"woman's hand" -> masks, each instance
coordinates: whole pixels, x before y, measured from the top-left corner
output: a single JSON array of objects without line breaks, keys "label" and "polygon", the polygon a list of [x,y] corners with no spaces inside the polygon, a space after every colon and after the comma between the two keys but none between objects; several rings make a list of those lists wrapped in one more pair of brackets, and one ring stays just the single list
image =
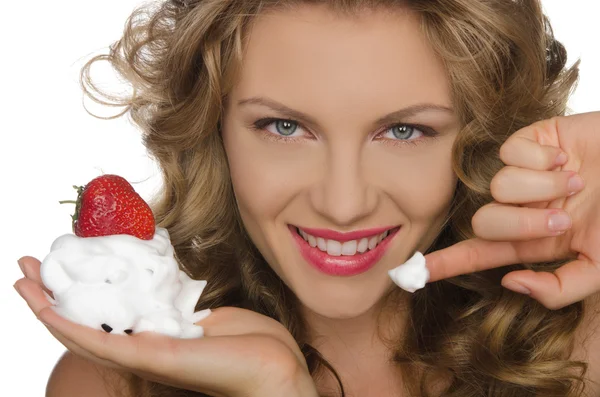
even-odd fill
[{"label": "woman's hand", "polygon": [[277,321],[249,310],[227,307],[215,309],[207,318],[198,323],[204,328],[205,337],[198,339],[176,339],[148,332],[131,335],[115,335],[76,324],[64,319],[51,309],[51,305],[44,293],[52,293],[43,288],[39,272],[41,263],[33,257],[24,257],[19,261],[25,277],[15,282],[15,287],[35,314],[47,327],[54,337],[73,353],[92,361],[111,368],[134,373],[142,378],[180,388],[196,391],[215,396],[239,397],[268,396],[317,396],[316,389],[307,369],[304,357],[291,334]]},{"label": "woman's hand", "polygon": [[515,132],[500,148],[500,158],[506,164],[491,181],[491,192],[495,201],[482,207],[473,217],[472,224],[477,237],[429,254],[426,258],[432,281],[481,270],[517,263],[532,263],[565,259],[571,260],[552,273],[527,270],[514,271],[506,275],[502,281],[502,286],[517,292],[529,294],[548,308],[557,309],[583,299],[600,291],[600,111],[541,121]]}]

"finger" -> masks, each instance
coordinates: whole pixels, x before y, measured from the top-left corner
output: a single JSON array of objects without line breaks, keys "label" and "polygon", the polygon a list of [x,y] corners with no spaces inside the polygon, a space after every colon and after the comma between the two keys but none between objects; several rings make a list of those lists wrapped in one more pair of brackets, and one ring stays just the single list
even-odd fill
[{"label": "finger", "polygon": [[493,178],[490,185],[491,193],[495,200],[501,203],[522,204],[545,201],[549,201],[563,197],[568,197],[580,191],[584,188],[584,181],[576,172],[570,171],[541,171],[508,166],[501,169]]},{"label": "finger", "polygon": [[[19,293],[27,303],[30,308],[38,318],[41,311],[52,306],[50,302],[47,299],[42,288],[35,282],[26,278],[18,280],[15,284],[15,287]],[[98,358],[86,351],[76,344],[66,338],[52,327],[46,324],[44,324],[56,339],[63,344],[66,348],[74,353],[103,365],[110,366],[113,368],[120,368],[114,364]]]},{"label": "finger", "polygon": [[[79,345],[84,346],[86,350],[98,357],[111,361],[128,368],[137,368],[149,372],[155,372],[154,363],[164,367],[160,369],[166,372],[167,363],[173,361],[173,351],[188,343],[186,339],[178,340],[150,332],[144,332],[131,336],[109,334],[73,323],[63,321],[57,313],[51,310],[42,310],[39,317],[45,321],[70,340]],[[231,308],[216,308],[211,314],[198,323],[205,328],[205,336],[210,337],[192,341],[196,346],[200,346],[208,339],[215,340],[215,337],[238,336],[242,333],[255,333],[271,334],[258,327],[252,327],[252,316],[257,314],[249,311]],[[235,313],[237,318],[231,317]]]},{"label": "finger", "polygon": [[476,212],[472,219],[473,230],[477,237],[493,241],[525,241],[543,237],[556,236],[562,234],[572,226],[571,216],[565,211],[560,209],[543,209],[511,206],[495,203],[491,203],[483,206]]},{"label": "finger", "polygon": [[[60,320],[59,316],[50,308],[44,308],[40,314],[40,318],[69,340],[96,356],[120,365],[146,379],[155,379],[161,383],[219,396],[238,395],[240,390],[246,390],[257,386],[258,368],[265,368],[273,377],[277,373],[284,373],[286,382],[290,372],[281,369],[296,367],[296,360],[284,343],[270,336],[253,334],[230,336],[214,336],[209,338],[191,339],[175,339],[149,332],[128,336],[110,334],[90,329]],[[290,356],[294,364],[290,367]]]},{"label": "finger", "polygon": [[461,275],[513,264],[524,263],[533,263],[558,260],[563,254],[564,248],[557,245],[550,239],[542,239],[526,242],[492,241],[476,238],[464,240],[449,247],[425,255],[426,265],[430,273],[430,282]]},{"label": "finger", "polygon": [[502,162],[507,165],[536,170],[551,170],[557,167],[565,164],[568,160],[568,156],[560,147],[541,144],[531,136],[531,130],[524,129],[517,132],[507,139],[500,148],[499,156]]},{"label": "finger", "polygon": [[425,256],[427,268],[430,274],[429,282],[433,282],[439,280],[493,268],[513,263],[518,263],[518,259],[515,251],[512,245],[508,242],[495,242],[477,239],[471,239],[462,241],[447,248],[430,253]]},{"label": "finger", "polygon": [[[100,359],[105,360],[129,369],[136,369],[149,372],[157,365],[165,366],[170,359],[164,352],[169,351],[168,340],[172,339],[161,335],[155,335],[151,332],[141,333],[135,336],[111,334],[68,321],[64,319],[50,307],[44,307],[39,314],[39,318],[45,323],[54,329],[65,338],[82,348],[92,355]],[[149,343],[148,338],[153,338]]]},{"label": "finger", "polygon": [[552,118],[554,119],[543,120],[525,127],[517,131],[508,138],[501,147],[499,152],[500,158],[505,164],[519,167],[537,170],[549,170],[557,167],[566,164],[568,160],[568,155],[561,149],[558,137],[558,128],[559,118]]},{"label": "finger", "polygon": [[37,263],[38,267],[41,263],[37,258],[30,256],[24,256],[20,258],[19,257],[18,262],[19,266],[21,266],[24,264],[33,264]]},{"label": "finger", "polygon": [[[111,335],[110,340],[107,333],[71,322],[63,318],[53,310],[53,307],[46,298],[40,285],[29,279],[23,278],[14,283],[16,288],[32,310],[56,339],[70,351],[88,360],[113,369],[130,371],[143,378],[164,383],[164,379],[146,371],[147,367],[154,367],[145,363],[160,363],[157,365],[163,366],[167,363],[166,358],[170,357],[172,362],[178,358],[163,353],[171,351],[167,348],[158,346],[155,338],[162,338],[163,343],[170,338],[155,336],[150,333],[146,333],[144,343],[139,343],[140,339],[136,341],[134,336]],[[93,343],[91,350],[89,341]],[[137,338],[143,337],[140,333]],[[114,343],[116,338],[118,343]]]},{"label": "finger", "polygon": [[48,301],[41,286],[29,278],[22,278],[15,283],[15,287],[37,317],[41,320],[56,339],[72,352],[85,358],[112,368],[143,369],[144,363],[155,362],[164,363],[164,359],[159,358],[157,353],[160,349],[154,349],[155,341],[146,342],[151,336],[146,336],[145,343],[133,343],[134,336],[110,335],[102,331],[97,330],[66,320],[53,310],[52,304]]},{"label": "finger", "polygon": [[21,269],[26,277],[34,281],[39,284],[48,295],[54,300],[54,295],[44,284],[41,277],[40,272],[41,262],[37,259],[33,257],[29,256],[25,256],[20,258],[18,262]]},{"label": "finger", "polygon": [[[222,355],[224,350],[214,349],[198,350],[198,345],[206,339],[178,340],[149,332],[145,332],[130,336],[110,334],[73,323],[63,319],[48,306],[40,312],[40,319],[47,324],[54,334],[67,348],[72,349],[77,354],[107,366],[117,366],[144,378],[182,388],[182,384],[171,384],[169,378],[179,379],[187,374],[202,383],[201,374],[206,373],[210,378],[211,371],[219,369],[219,363],[223,364],[217,355]],[[224,340],[212,344],[217,345],[231,344]],[[193,368],[195,371],[186,371],[181,368]],[[190,353],[196,357],[190,362]],[[211,338],[215,342],[219,337]],[[231,363],[227,362],[227,366],[231,367]],[[222,368],[224,374],[228,371]]]},{"label": "finger", "polygon": [[32,280],[28,278],[20,278],[14,285],[20,295],[21,295],[35,315],[39,318],[39,314],[41,310],[47,307],[52,305],[50,301],[46,297],[42,288],[39,284]]},{"label": "finger", "polygon": [[558,309],[584,299],[600,291],[600,264],[584,257],[579,258],[562,266],[553,273],[545,272],[536,272],[529,270],[516,271],[508,274],[502,279],[502,285],[516,292],[528,294],[550,309]]},{"label": "finger", "polygon": [[80,346],[70,340],[60,333],[55,328],[45,324],[45,325],[48,330],[53,336],[56,339],[71,352],[92,362],[94,362],[103,366],[118,370],[125,370],[122,366],[107,360],[102,359],[92,354]]}]

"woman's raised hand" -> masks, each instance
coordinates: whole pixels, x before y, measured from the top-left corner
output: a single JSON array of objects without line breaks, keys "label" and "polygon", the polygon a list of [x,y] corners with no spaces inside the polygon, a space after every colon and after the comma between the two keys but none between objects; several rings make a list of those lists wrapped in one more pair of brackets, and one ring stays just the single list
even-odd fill
[{"label": "woman's raised hand", "polygon": [[500,148],[500,157],[505,165],[491,181],[491,192],[495,201],[482,207],[473,217],[472,224],[477,237],[426,255],[431,281],[516,263],[533,263],[566,259],[571,260],[552,273],[527,270],[509,272],[502,280],[502,286],[517,292],[529,294],[548,308],[557,309],[600,292],[600,111],[539,121],[514,133]]},{"label": "woman's raised hand", "polygon": [[198,324],[203,326],[205,337],[197,339],[176,339],[148,332],[131,335],[114,335],[73,323],[61,317],[53,310],[44,292],[52,294],[43,288],[40,275],[40,261],[31,257],[23,257],[20,261],[25,277],[15,282],[15,287],[35,314],[61,343],[73,353],[99,364],[119,370],[131,372],[145,379],[184,389],[196,391],[215,396],[239,397],[288,396],[317,397],[316,388],[308,371],[304,357],[291,334],[278,321],[248,310],[230,307],[218,308]]}]

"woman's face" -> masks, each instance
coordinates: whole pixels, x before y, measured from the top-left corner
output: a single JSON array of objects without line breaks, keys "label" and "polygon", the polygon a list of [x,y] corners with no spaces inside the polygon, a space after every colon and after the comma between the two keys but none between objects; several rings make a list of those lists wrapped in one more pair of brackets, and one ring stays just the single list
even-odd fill
[{"label": "woman's face", "polygon": [[374,306],[391,286],[387,271],[404,262],[417,250],[425,251],[439,232],[454,191],[456,179],[451,167],[451,148],[459,126],[453,110],[447,77],[443,66],[421,34],[417,19],[406,11],[364,13],[357,18],[339,16],[323,7],[305,6],[295,10],[262,15],[255,21],[248,40],[240,80],[229,96],[222,131],[236,197],[244,225],[255,244],[273,269],[298,297],[306,309],[328,318],[348,318],[360,315]]}]

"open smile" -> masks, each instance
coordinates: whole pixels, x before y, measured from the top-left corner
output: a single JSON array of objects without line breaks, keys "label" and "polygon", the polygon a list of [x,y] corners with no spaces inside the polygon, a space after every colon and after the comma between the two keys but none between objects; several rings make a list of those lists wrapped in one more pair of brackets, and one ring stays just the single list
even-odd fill
[{"label": "open smile", "polygon": [[290,231],[303,258],[316,269],[328,275],[343,276],[352,276],[365,272],[374,266],[385,253],[392,239],[400,229],[400,227],[387,227],[343,233],[325,229],[311,229],[288,225]]}]

